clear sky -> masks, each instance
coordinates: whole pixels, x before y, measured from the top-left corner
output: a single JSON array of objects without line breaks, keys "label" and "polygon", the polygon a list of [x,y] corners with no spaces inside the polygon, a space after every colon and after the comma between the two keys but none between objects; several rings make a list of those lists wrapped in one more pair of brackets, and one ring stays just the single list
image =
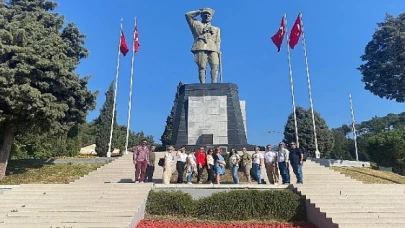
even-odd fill
[{"label": "clear sky", "polygon": [[[377,23],[383,20],[386,12],[397,16],[405,7],[405,0],[342,0],[280,1],[258,0],[251,1],[185,0],[121,0],[117,1],[59,0],[60,5],[57,11],[64,15],[69,22],[75,22],[83,33],[87,35],[86,46],[90,51],[89,59],[83,60],[78,70],[81,75],[93,75],[89,85],[90,90],[100,90],[100,95],[97,101],[97,109],[88,115],[88,121],[96,118],[105,99],[105,93],[115,76],[120,19],[124,18],[124,31],[128,41],[132,43],[133,22],[135,15],[138,19],[139,34],[141,46],[135,60],[133,107],[131,118],[131,129],[153,135],[158,143],[164,129],[166,118],[172,106],[178,81],[185,83],[197,83],[197,69],[190,51],[193,40],[184,16],[187,11],[208,7],[216,9],[212,24],[221,28],[222,42],[224,82],[231,82],[238,85],[240,99],[247,101],[247,115],[248,143],[255,144],[276,143],[283,138],[281,134],[267,134],[268,130],[283,131],[288,115],[292,112],[286,46],[284,45],[279,54],[269,38],[277,31],[282,15],[287,12],[288,28],[292,25],[299,11],[303,11],[303,19],[308,49],[309,66],[312,85],[314,107],[332,128],[349,123],[351,118],[348,93],[352,93],[357,122],[367,120],[374,116],[383,116],[389,113],[404,112],[404,105],[396,102],[378,98],[364,89],[360,72],[356,69],[361,62],[359,57],[363,54],[365,45],[370,41]],[[295,84],[296,105],[308,108],[309,104],[303,51],[301,43],[292,51],[292,61]],[[118,124],[126,124],[131,56],[127,55],[121,61],[117,100]]]}]

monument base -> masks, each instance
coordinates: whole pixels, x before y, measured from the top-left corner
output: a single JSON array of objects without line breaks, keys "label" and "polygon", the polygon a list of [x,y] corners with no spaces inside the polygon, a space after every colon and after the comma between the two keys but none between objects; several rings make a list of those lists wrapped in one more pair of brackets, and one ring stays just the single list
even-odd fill
[{"label": "monument base", "polygon": [[221,147],[227,150],[234,148],[239,150],[243,147],[248,146],[247,140],[246,121],[246,114],[245,101],[239,101],[237,85],[230,83],[215,83],[213,84],[185,84],[180,87],[177,101],[175,104],[175,108],[171,141],[171,145],[179,146],[186,145],[188,150],[198,148],[201,146],[208,147]]}]

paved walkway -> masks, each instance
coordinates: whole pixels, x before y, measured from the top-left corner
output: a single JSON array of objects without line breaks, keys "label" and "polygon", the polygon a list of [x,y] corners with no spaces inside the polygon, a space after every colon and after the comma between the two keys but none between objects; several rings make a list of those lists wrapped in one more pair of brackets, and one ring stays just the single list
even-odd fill
[{"label": "paved walkway", "polygon": [[104,166],[84,177],[70,184],[53,184],[21,185],[19,187],[0,195],[0,227],[11,228],[42,228],[59,227],[70,228],[97,227],[112,228],[135,227],[135,223],[141,219],[142,217],[147,195],[153,184],[134,185],[132,181],[134,170],[132,162],[132,154],[128,154]]}]

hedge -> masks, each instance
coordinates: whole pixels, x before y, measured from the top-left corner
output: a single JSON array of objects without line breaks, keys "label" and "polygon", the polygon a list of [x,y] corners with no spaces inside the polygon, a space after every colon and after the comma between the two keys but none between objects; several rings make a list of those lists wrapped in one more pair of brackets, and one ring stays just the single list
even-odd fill
[{"label": "hedge", "polygon": [[197,208],[197,203],[190,194],[179,191],[168,192],[164,191],[150,191],[147,199],[146,208],[146,212],[150,214],[157,215],[173,215],[190,216],[194,216]]},{"label": "hedge", "polygon": [[235,190],[228,192],[221,192],[215,193],[210,196],[194,200],[190,194],[179,191],[150,191],[146,206],[146,213],[153,215],[165,215],[182,216],[197,217],[202,219],[227,220],[248,220],[252,219],[269,220],[275,220],[288,222],[299,221],[306,221],[305,201],[300,196],[288,190]]}]

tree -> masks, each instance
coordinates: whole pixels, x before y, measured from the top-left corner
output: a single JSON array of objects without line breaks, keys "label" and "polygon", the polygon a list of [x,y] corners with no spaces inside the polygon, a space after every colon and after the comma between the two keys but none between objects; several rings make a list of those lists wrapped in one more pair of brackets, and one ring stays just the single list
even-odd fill
[{"label": "tree", "polygon": [[174,115],[175,109],[177,106],[177,102],[179,94],[179,91],[180,87],[184,84],[181,82],[179,82],[176,92],[175,97],[171,111],[166,120],[166,123],[165,128],[160,140],[161,140],[163,146],[169,145],[171,144],[171,140],[173,128]]},{"label": "tree", "polygon": [[[296,107],[296,111],[298,130],[299,142],[300,148],[304,150],[304,152],[309,153],[314,155],[315,149],[316,151],[314,140],[313,128],[311,111],[305,109],[301,107]],[[334,139],[331,132],[326,124],[325,120],[316,112],[314,114],[315,118],[317,135],[319,150],[322,153],[326,153],[332,150],[334,142]],[[285,126],[284,135],[284,142],[288,143],[296,140],[295,133],[295,129],[293,113],[291,113],[288,118],[287,122]]]},{"label": "tree", "polygon": [[399,173],[404,174],[405,170],[405,151],[402,149],[405,148],[405,130],[393,130],[391,131],[378,133],[367,138],[367,150],[370,156],[378,165],[383,166],[394,167]]},{"label": "tree", "polygon": [[[96,150],[98,156],[103,157],[107,155],[109,144],[111,125],[112,114],[114,103],[114,81],[113,81],[105,95],[106,97],[105,103],[103,105],[99,116],[96,121],[97,129],[96,146],[95,150]],[[111,150],[114,150],[116,145],[117,139],[117,131],[119,128],[117,124],[116,117],[116,110],[115,108],[114,123],[114,128],[112,140],[111,145]]]},{"label": "tree", "polygon": [[75,125],[84,123],[88,111],[94,109],[97,94],[88,90],[87,85],[89,77],[80,78],[75,72],[80,60],[88,56],[88,52],[84,45],[85,37],[73,23],[65,24],[64,16],[50,12],[57,7],[56,3],[46,0],[11,0],[0,8],[0,119],[3,131],[3,144],[0,151],[0,180],[4,177],[14,137],[27,129],[31,129],[35,132],[65,132]]},{"label": "tree", "polygon": [[365,84],[365,89],[382,98],[386,98],[390,100],[394,99],[398,102],[405,102],[405,80],[402,79],[405,77],[405,13],[401,13],[397,18],[387,14],[385,18],[384,22],[378,23],[378,27],[374,33],[371,41],[366,45],[365,52],[361,57],[361,60],[365,62],[358,68],[361,72],[363,76],[362,80]]},{"label": "tree", "polygon": [[353,158],[350,153],[351,145],[351,144],[355,143],[353,142],[354,141],[349,139],[345,136],[351,131],[347,132],[346,124],[341,127],[342,128],[332,129],[332,134],[334,138],[334,144],[333,149],[329,152],[331,153],[326,153],[325,156],[327,158],[335,159],[348,160],[352,160]]}]

